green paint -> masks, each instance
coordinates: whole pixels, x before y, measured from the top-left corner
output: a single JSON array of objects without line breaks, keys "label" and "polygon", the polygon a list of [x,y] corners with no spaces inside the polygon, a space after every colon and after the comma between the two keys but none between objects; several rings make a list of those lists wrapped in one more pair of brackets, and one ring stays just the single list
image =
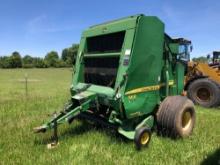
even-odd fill
[{"label": "green paint", "polygon": [[138,125],[135,130],[140,129],[138,128],[145,127],[152,128],[154,124],[154,117],[151,115],[146,118],[139,124]]}]

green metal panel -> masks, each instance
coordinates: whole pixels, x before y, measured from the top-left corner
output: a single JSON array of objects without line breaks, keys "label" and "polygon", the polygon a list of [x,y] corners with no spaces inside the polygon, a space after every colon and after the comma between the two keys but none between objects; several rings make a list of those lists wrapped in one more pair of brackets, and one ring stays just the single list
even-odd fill
[{"label": "green metal panel", "polygon": [[169,43],[169,46],[173,54],[176,55],[179,53],[179,44],[175,43],[171,43],[170,45]]},{"label": "green metal panel", "polygon": [[132,16],[122,19],[110,22],[107,22],[107,23],[95,26],[92,27],[84,31],[82,36],[85,37],[95,36],[100,35],[111,33],[112,33],[129,29],[135,28],[137,19],[141,15],[135,15],[137,16]]},{"label": "green metal panel", "polygon": [[184,75],[185,67],[182,63],[178,62],[177,61],[176,68],[176,79],[177,91],[176,95],[180,95],[183,91],[184,89]]},{"label": "green metal panel", "polygon": [[[116,82],[115,86],[116,88],[120,86],[120,83],[127,77],[125,77],[127,73],[128,65],[125,65],[124,62],[126,60],[128,60],[128,64],[129,64],[132,52],[132,49],[135,32],[135,29],[130,29],[126,31],[125,40],[124,38],[124,43],[121,55],[119,68],[118,71]],[[124,91],[124,89],[125,85],[123,84],[120,89],[120,92],[123,93]]]},{"label": "green metal panel", "polygon": [[173,85],[171,90],[170,95],[179,95],[183,92],[184,86],[184,73],[185,69],[184,64],[180,62],[177,58],[178,54],[180,53],[179,50],[179,44],[177,43],[171,43],[170,46],[170,48],[172,52],[171,58],[170,71],[172,78],[174,81],[174,85]]},{"label": "green metal panel", "polygon": [[[128,70],[128,75],[125,93],[135,89],[141,88],[149,86],[160,86],[160,79],[162,67],[163,54],[164,34],[164,25],[160,20],[155,17],[140,17],[136,31],[136,35],[134,40],[132,53],[130,63]],[[129,118],[140,116],[147,113],[151,113],[154,108],[158,103],[159,99],[159,90],[154,90],[152,91],[142,92],[132,95],[125,95],[123,98],[127,116]]]}]

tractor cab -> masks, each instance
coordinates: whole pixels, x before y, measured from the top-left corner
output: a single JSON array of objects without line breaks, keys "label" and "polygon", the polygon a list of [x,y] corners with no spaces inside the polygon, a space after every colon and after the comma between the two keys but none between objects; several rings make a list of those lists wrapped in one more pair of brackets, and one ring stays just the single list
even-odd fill
[{"label": "tractor cab", "polygon": [[210,66],[214,68],[220,68],[220,51],[213,51],[212,56],[212,57],[209,55],[207,55],[207,58],[209,62],[209,66]]},{"label": "tractor cab", "polygon": [[214,51],[213,54],[213,60],[212,58],[213,64],[219,64],[220,62],[220,51]]},{"label": "tractor cab", "polygon": [[190,60],[190,54],[192,51],[193,47],[191,41],[183,38],[176,38],[178,39],[174,39],[174,42],[179,44],[179,53],[177,58],[182,61],[185,62],[189,62]]}]

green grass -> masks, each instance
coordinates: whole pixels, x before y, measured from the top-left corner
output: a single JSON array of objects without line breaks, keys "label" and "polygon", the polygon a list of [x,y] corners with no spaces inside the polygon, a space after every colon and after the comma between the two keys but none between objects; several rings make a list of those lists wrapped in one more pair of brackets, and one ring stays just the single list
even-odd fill
[{"label": "green grass", "polygon": [[[64,125],[59,128],[59,146],[52,150],[48,150],[46,146],[50,139],[50,131],[45,134],[33,134],[32,128],[41,124],[49,118],[47,115],[55,111],[59,111],[62,107],[69,97],[69,88],[72,74],[71,69],[19,69],[15,70],[0,70],[0,164],[170,164],[198,164],[202,163],[207,164],[209,163],[214,164],[220,163],[220,110],[216,109],[208,109],[196,107],[197,116],[195,129],[193,135],[185,139],[174,140],[158,136],[154,132],[149,147],[139,152],[134,149],[134,145],[132,141],[125,140],[111,130],[101,129],[96,128],[83,122],[77,121],[70,125]],[[28,87],[28,100],[25,96],[25,84],[23,81],[25,73],[27,73],[29,78]]]}]

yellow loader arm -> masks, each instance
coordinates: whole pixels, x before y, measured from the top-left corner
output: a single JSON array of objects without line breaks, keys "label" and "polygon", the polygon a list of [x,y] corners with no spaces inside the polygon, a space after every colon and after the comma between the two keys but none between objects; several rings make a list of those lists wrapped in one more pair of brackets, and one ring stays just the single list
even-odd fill
[{"label": "yellow loader arm", "polygon": [[187,79],[190,79],[191,77],[196,75],[201,76],[208,76],[209,78],[210,79],[220,84],[220,70],[215,68],[210,67],[208,64],[204,63],[193,62],[189,62],[188,65],[188,70],[189,70],[187,75]]}]

